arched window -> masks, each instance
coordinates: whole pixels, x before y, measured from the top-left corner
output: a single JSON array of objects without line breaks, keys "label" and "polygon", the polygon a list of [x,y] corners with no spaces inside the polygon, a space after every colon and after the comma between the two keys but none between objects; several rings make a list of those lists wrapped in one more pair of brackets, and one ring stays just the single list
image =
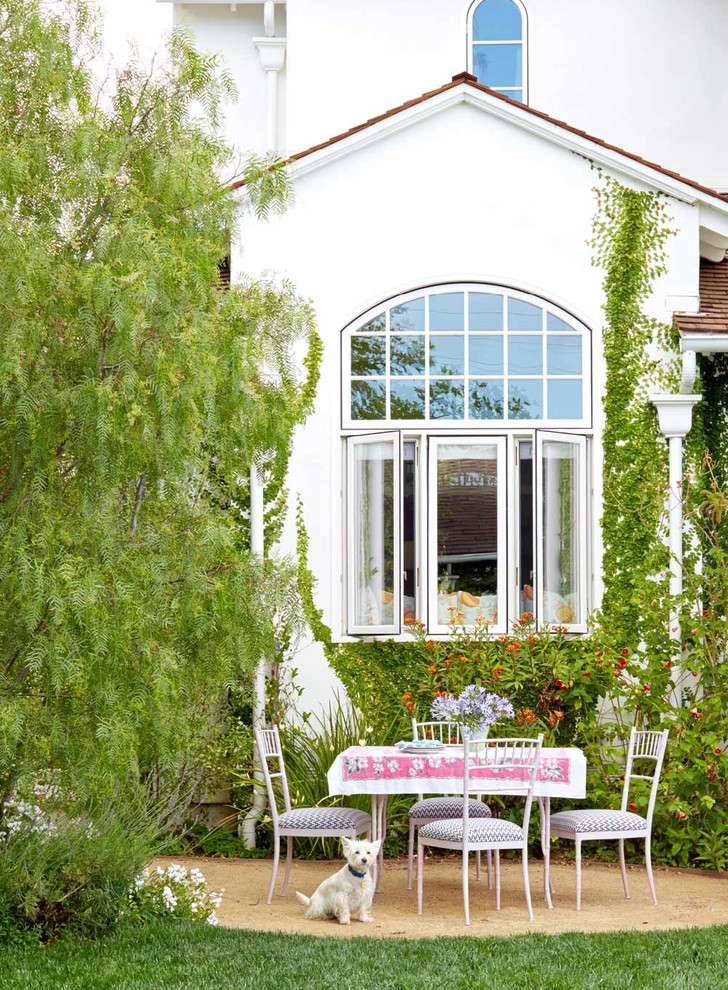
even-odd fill
[{"label": "arched window", "polygon": [[585,632],[588,608],[589,437],[591,424],[590,335],[588,329],[566,312],[538,297],[496,285],[464,283],[434,286],[398,296],[364,313],[343,333],[343,422],[347,462],[346,509],[347,630],[350,634],[393,635],[413,620],[425,622],[432,633],[447,633],[451,619],[505,633],[524,611],[533,612],[538,622],[563,626],[572,632]]},{"label": "arched window", "polygon": [[479,82],[520,102],[527,102],[526,84],[525,33],[526,26],[521,7],[513,0],[481,0],[472,10],[470,19],[472,71]]}]

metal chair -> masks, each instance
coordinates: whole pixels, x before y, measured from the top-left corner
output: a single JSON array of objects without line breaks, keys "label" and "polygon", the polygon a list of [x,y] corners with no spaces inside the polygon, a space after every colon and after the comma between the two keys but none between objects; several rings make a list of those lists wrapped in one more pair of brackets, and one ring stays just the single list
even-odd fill
[{"label": "metal chair", "polygon": [[[347,837],[355,839],[362,834],[371,836],[371,816],[366,812],[353,808],[337,806],[292,808],[278,726],[271,729],[253,729],[259,762],[262,767],[267,791],[274,831],[273,851],[274,855],[272,875],[266,903],[271,904],[279,863],[280,837],[287,837],[287,852],[282,895],[286,895],[292,861],[294,836],[323,837]],[[273,780],[280,779],[282,796],[285,810],[279,814]],[[271,772],[270,763],[277,763],[278,770]]]},{"label": "metal chair", "polygon": [[[576,863],[576,909],[581,910],[581,845],[583,841],[614,840],[619,841],[619,856],[625,899],[630,897],[626,870],[624,842],[627,838],[645,838],[645,859],[648,882],[654,904],[657,904],[651,860],[651,830],[658,783],[667,742],[668,731],[638,731],[632,727],[629,743],[620,810],[604,809],[588,809],[560,812],[549,817],[551,835],[575,841]],[[646,818],[628,810],[631,781],[637,779],[652,781]],[[651,773],[634,773],[633,766],[636,761],[651,761]]]},{"label": "metal chair", "polygon": [[[407,890],[412,890],[415,833],[420,827],[431,822],[446,819],[461,818],[463,813],[463,798],[459,796],[443,796],[427,798],[420,794],[416,803],[411,806],[408,814],[409,822]],[[448,745],[462,745],[461,727],[459,723],[444,721],[419,722],[412,718],[412,731],[414,740],[429,739]],[[474,818],[491,817],[491,809],[478,796],[470,799],[470,816]],[[491,858],[488,852],[487,859],[488,886],[491,887]],[[480,879],[480,855],[476,859],[477,878]]]},{"label": "metal chair", "polygon": [[[462,818],[431,822],[418,830],[417,884],[417,913],[422,914],[423,892],[423,851],[425,846],[429,846],[462,851],[462,878],[465,924],[470,925],[469,900],[469,855],[471,851],[495,850],[496,909],[500,911],[500,860],[499,853],[501,849],[521,849],[525,895],[530,921],[533,917],[528,869],[528,833],[536,772],[543,740],[542,734],[536,739],[514,738],[474,742],[464,739],[463,808]],[[471,818],[469,814],[470,802],[467,797],[472,789],[483,790],[483,771],[502,773],[508,784],[508,794],[521,793],[525,796],[524,812],[521,826],[511,821],[492,818]],[[493,793],[498,791],[498,779],[491,776]]]}]

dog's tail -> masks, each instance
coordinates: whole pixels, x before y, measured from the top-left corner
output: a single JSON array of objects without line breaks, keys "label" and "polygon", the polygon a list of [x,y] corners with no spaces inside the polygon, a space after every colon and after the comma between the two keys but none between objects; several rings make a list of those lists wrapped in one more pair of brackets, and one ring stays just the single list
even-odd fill
[{"label": "dog's tail", "polygon": [[296,898],[299,902],[305,906],[310,906],[311,901],[310,898],[300,892],[296,891],[295,894]]}]

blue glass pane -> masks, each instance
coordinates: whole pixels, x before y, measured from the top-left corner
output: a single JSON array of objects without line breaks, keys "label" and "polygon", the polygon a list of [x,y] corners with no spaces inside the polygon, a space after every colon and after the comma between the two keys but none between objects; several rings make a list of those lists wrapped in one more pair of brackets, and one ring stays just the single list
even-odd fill
[{"label": "blue glass pane", "polygon": [[473,40],[516,40],[522,37],[522,22],[521,13],[517,5],[510,0],[483,0],[474,11],[473,18]]},{"label": "blue glass pane", "polygon": [[547,330],[554,331],[576,332],[576,328],[558,317],[554,314],[548,311],[547,316]]},{"label": "blue glass pane", "polygon": [[392,382],[390,386],[391,418],[397,420],[423,420],[425,416],[425,385],[423,380],[412,382],[408,381]]},{"label": "blue glass pane", "polygon": [[499,89],[498,92],[507,97],[518,102],[523,102],[522,95],[522,90],[518,89]]},{"label": "blue glass pane", "polygon": [[380,313],[369,321],[363,326],[359,328],[358,333],[379,332],[385,331],[386,327],[386,317],[385,313]]},{"label": "blue glass pane", "polygon": [[515,335],[509,337],[509,346],[508,367],[510,375],[541,375],[543,371],[542,348],[542,336],[521,336]]},{"label": "blue glass pane", "polygon": [[469,374],[474,375],[494,375],[503,374],[503,336],[497,335],[483,337],[470,335],[469,340]]},{"label": "blue glass pane", "polygon": [[572,374],[582,374],[582,353],[581,338],[577,336],[548,335],[547,342],[547,369],[549,375]]},{"label": "blue glass pane", "polygon": [[556,380],[549,381],[547,386],[548,406],[548,419],[581,419],[583,415],[582,406],[582,380]]},{"label": "blue glass pane", "polygon": [[368,382],[355,381],[351,382],[351,415],[353,420],[386,420],[385,382],[381,381]]},{"label": "blue glass pane", "polygon": [[464,337],[460,335],[430,335],[430,365],[431,373],[437,375],[445,375],[464,374]]},{"label": "blue glass pane", "polygon": [[424,336],[397,336],[393,335],[390,339],[390,372],[392,376],[424,374],[425,368],[425,343]]},{"label": "blue glass pane", "polygon": [[464,419],[464,382],[460,381],[445,381],[431,382],[430,389],[430,419]]},{"label": "blue glass pane", "polygon": [[464,293],[444,293],[430,296],[430,331],[464,331]]},{"label": "blue glass pane", "polygon": [[542,312],[541,308],[519,299],[509,297],[508,302],[509,331],[542,331]]},{"label": "blue glass pane", "polygon": [[522,46],[518,44],[500,44],[494,45],[473,45],[473,72],[480,83],[493,88],[504,87],[521,87],[522,81],[522,71],[521,66]]},{"label": "blue glass pane", "polygon": [[469,327],[471,331],[483,331],[500,330],[504,329],[503,318],[503,297],[495,294],[477,293],[470,292],[469,297]]},{"label": "blue glass pane", "polygon": [[351,341],[351,375],[356,376],[384,375],[386,371],[386,341],[384,337],[374,337],[352,336]]},{"label": "blue glass pane", "polygon": [[401,304],[392,308],[390,312],[390,325],[392,330],[424,330],[424,298],[417,298]]},{"label": "blue glass pane", "polygon": [[541,381],[511,379],[508,384],[508,414],[511,419],[543,419],[543,393]]},{"label": "blue glass pane", "polygon": [[503,419],[503,381],[470,381],[469,414],[470,419]]}]

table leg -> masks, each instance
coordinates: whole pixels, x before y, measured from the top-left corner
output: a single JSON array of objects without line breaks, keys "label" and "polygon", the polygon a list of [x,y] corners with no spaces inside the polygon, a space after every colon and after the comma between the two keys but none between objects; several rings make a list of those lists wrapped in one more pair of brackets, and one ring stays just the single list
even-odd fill
[{"label": "table leg", "polygon": [[551,897],[550,860],[550,796],[544,796],[538,798],[539,809],[540,813],[541,837],[541,842],[544,861],[544,898],[548,908],[553,909],[553,905]]},{"label": "table leg", "polygon": [[380,795],[372,795],[371,807],[372,829],[372,840],[381,839],[380,851],[373,869],[375,888],[376,892],[380,890],[383,871],[383,846],[386,835],[386,814],[387,796],[384,794]]}]

